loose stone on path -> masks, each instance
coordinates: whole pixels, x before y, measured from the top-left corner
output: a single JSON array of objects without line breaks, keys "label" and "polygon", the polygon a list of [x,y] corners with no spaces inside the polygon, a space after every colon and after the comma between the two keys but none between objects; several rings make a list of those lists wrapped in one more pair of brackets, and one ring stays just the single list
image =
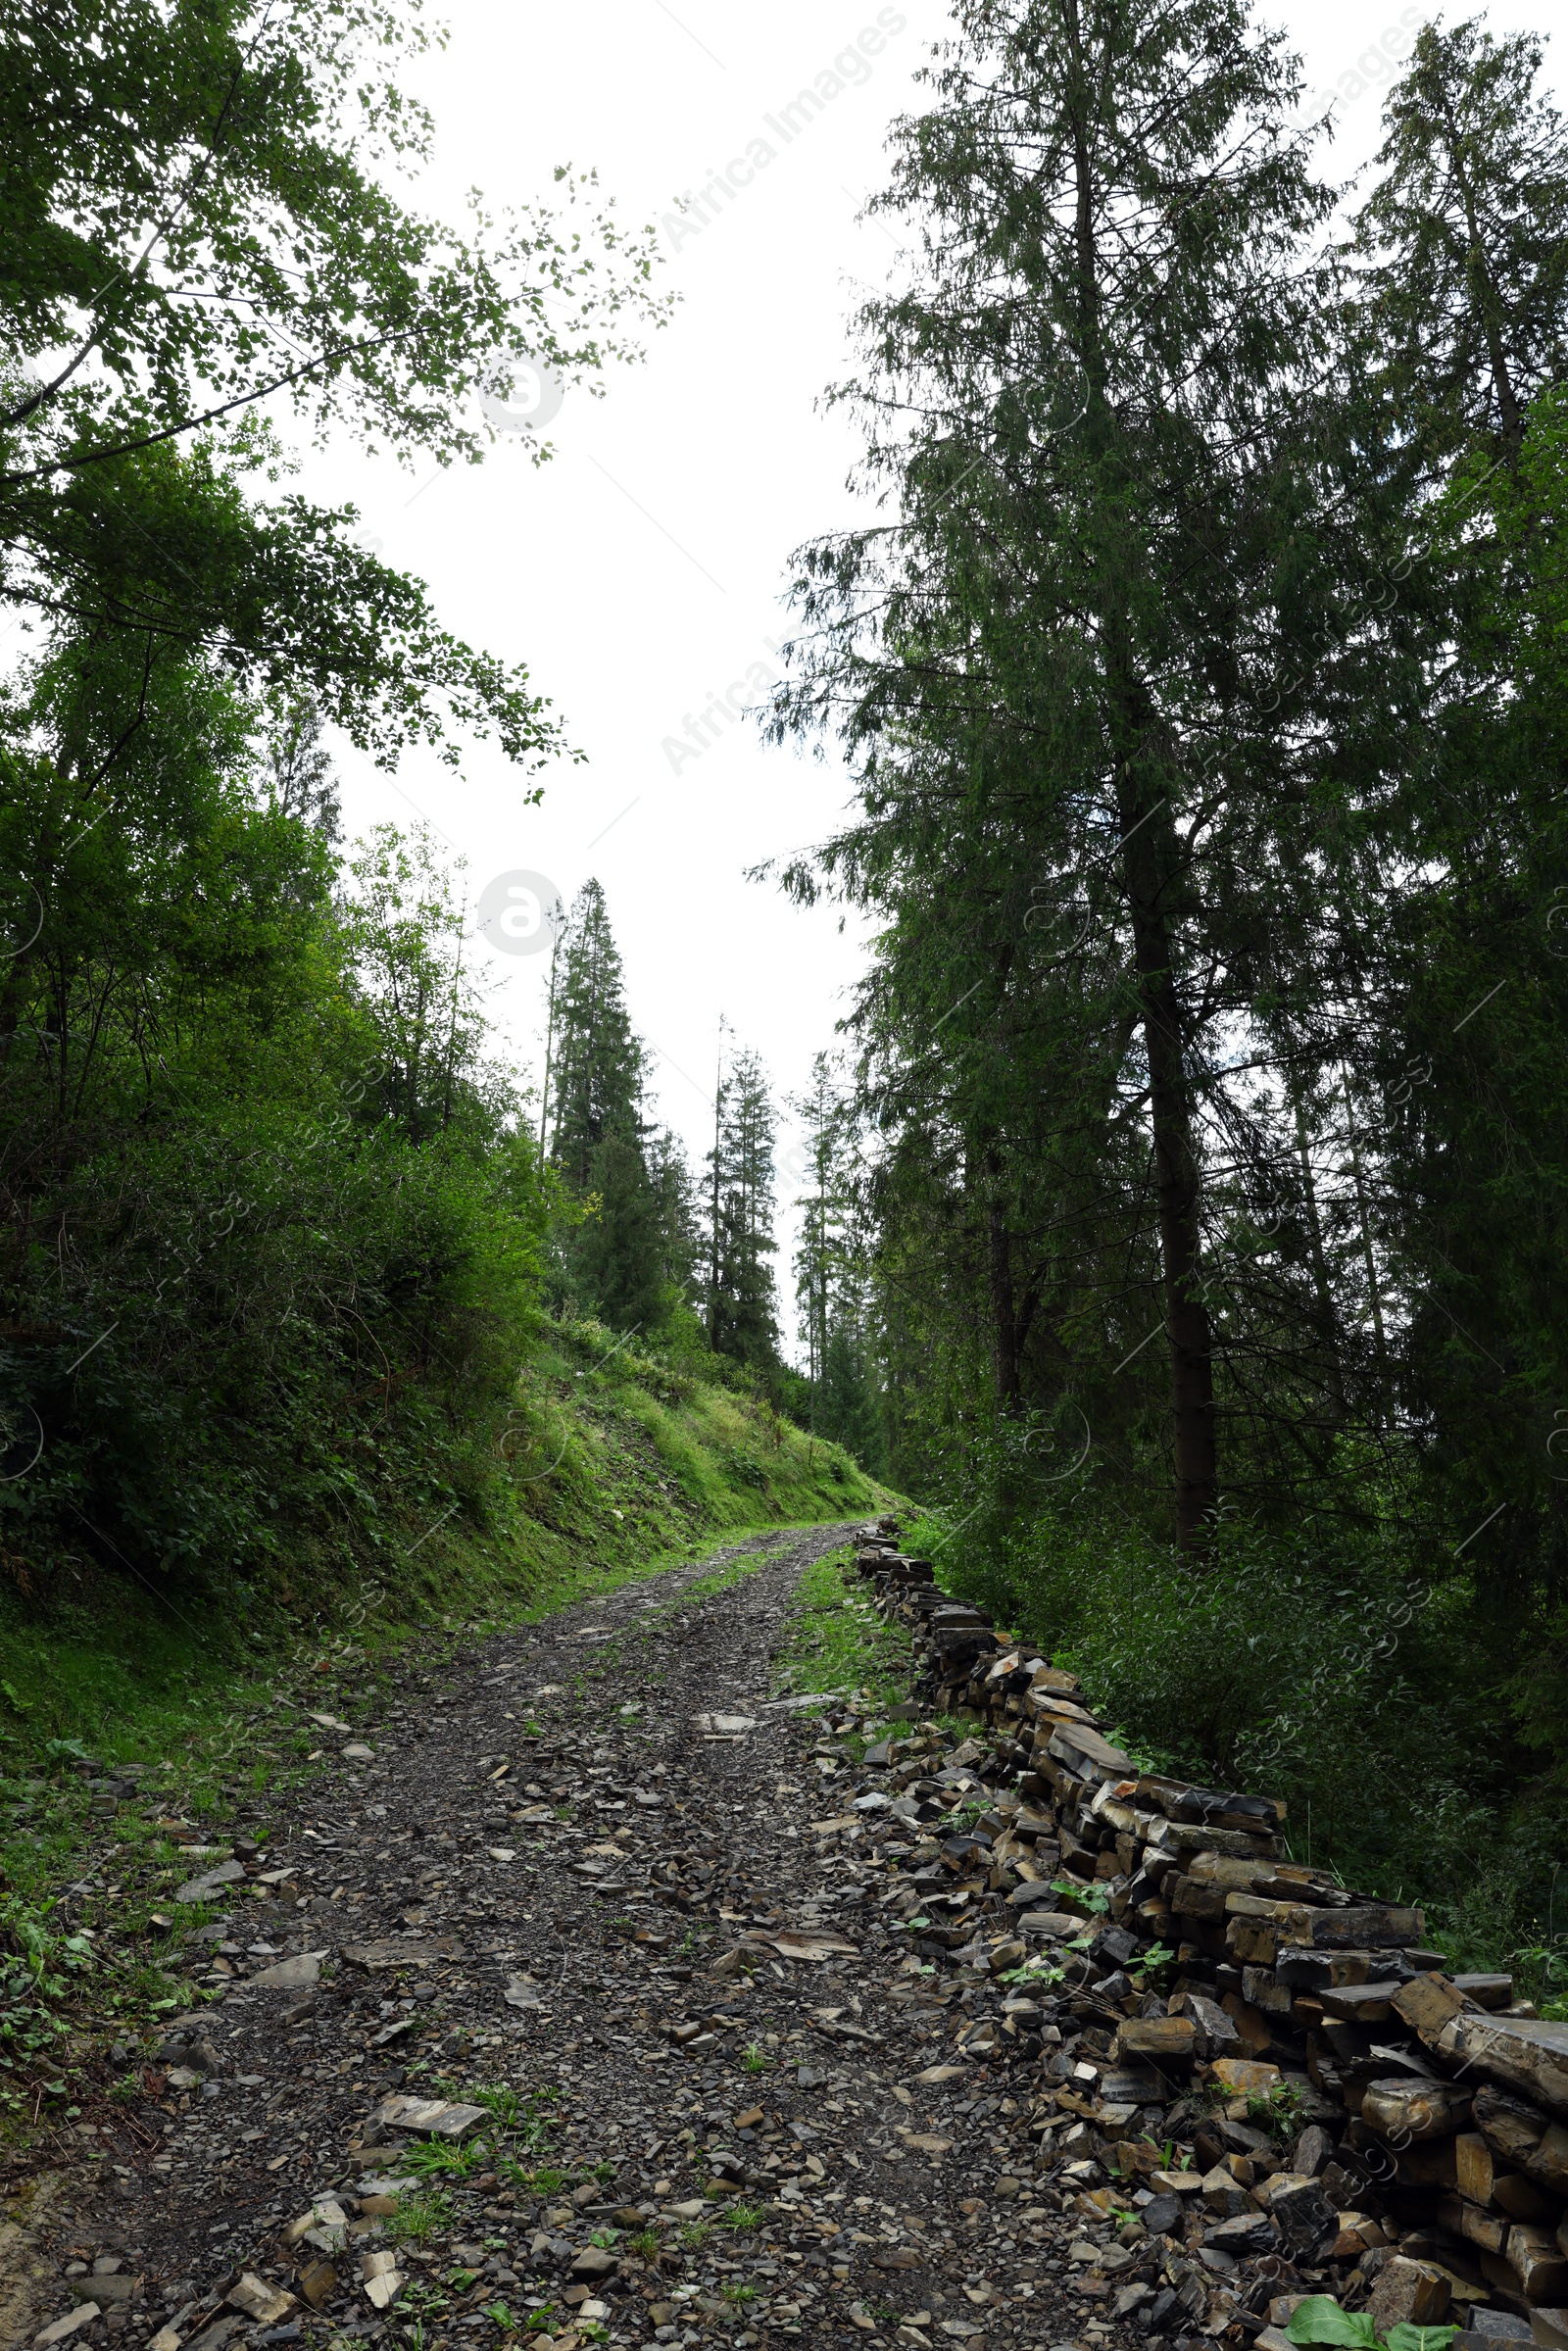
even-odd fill
[{"label": "loose stone on path", "polygon": [[138,2054],[146,2096],[114,2119],[40,2232],[31,2340],[221,2351],[262,2344],[491,2351],[491,2346],[925,2345],[928,2351],[1122,2351],[1182,2341],[1191,2319],[1148,2325],[1154,2293],[1123,2299],[1163,2258],[1061,2179],[1036,2178],[1041,2059],[1063,2038],[962,1948],[935,1968],[899,1921],[926,1802],[973,1808],[990,1792],[959,1734],[835,1697],[821,1718],[770,1697],[798,1577],[851,1532],[829,1527],[736,1545],[757,1568],[719,1593],[691,1590],[714,1563],[663,1576],[469,1647],[434,1676],[411,1659],[402,1686],[310,1789],[267,1817],[267,1834],[199,1880],[210,1920],[189,1942],[191,1973],[223,1996]]}]

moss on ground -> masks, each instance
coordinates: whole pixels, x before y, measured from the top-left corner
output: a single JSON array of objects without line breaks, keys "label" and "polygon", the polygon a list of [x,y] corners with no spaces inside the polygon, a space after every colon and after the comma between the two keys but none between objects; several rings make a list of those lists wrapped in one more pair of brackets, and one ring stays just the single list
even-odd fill
[{"label": "moss on ground", "polygon": [[854,1569],[852,1554],[847,1546],[810,1565],[801,1577],[790,1611],[788,1647],[780,1667],[778,1689],[791,1694],[861,1695],[877,1707],[888,1707],[907,1698],[915,1667],[909,1632],[881,1618]]}]

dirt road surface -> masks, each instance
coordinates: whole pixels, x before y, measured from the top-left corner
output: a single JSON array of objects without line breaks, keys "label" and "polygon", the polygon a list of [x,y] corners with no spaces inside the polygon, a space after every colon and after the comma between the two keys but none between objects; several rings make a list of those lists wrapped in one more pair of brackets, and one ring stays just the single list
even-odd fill
[{"label": "dirt road surface", "polygon": [[[203,1963],[224,1994],[142,2052],[141,2088],[76,2174],[56,2180],[10,2246],[6,2342],[122,2343],[163,2351],[370,2341],[421,2351],[512,2345],[926,2344],[938,2351],[1129,2344],[1101,2276],[1084,2298],[1085,2227],[1030,2188],[1032,2054],[1000,2032],[994,2055],[961,2056],[956,2040],[1003,1999],[985,1986],[940,2001],[884,1905],[898,1881],[877,1850],[888,1830],[814,1718],[769,1701],[796,1583],[848,1528],[771,1535],[467,1647],[440,1667],[410,1658],[375,1723],[356,1730],[329,1774],[268,1819],[266,1839],[211,1889]],[[760,1561],[719,1593],[694,1590],[717,1564]]]}]

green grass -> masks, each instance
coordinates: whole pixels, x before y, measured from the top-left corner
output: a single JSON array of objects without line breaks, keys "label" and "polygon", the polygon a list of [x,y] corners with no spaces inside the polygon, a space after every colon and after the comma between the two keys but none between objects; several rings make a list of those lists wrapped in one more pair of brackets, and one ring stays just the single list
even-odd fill
[{"label": "green grass", "polygon": [[913,1654],[909,1636],[904,1627],[883,1622],[854,1569],[848,1547],[810,1565],[801,1578],[790,1613],[787,1645],[779,1670],[778,1687],[794,1694],[858,1692],[879,1707],[897,1703],[906,1696],[912,1676]]},{"label": "green grass", "polygon": [[440,2178],[462,2179],[482,2168],[493,2159],[494,2149],[487,2139],[474,2139],[461,2145],[433,2140],[422,2141],[410,2146],[399,2160],[407,2172],[423,2179]]},{"label": "green grass", "polygon": [[[216,1780],[229,1779],[256,1727],[250,1710],[276,1694],[275,1669],[294,1676],[308,1647],[321,1674],[317,1696],[330,1712],[400,1646],[524,1622],[753,1532],[865,1513],[887,1500],[842,1449],[808,1438],[765,1404],[620,1350],[607,1363],[599,1325],[550,1326],[552,1343],[518,1382],[532,1421],[544,1411],[566,1448],[540,1478],[528,1474],[541,1457],[527,1445],[480,1496],[433,1495],[419,1523],[380,1529],[378,1565],[368,1577],[313,1539],[280,1533],[275,1590],[246,1593],[244,1607],[220,1608],[172,1580],[98,1566],[85,1548],[45,1592],[0,1577],[0,1773],[49,1775],[62,1760],[50,1743],[72,1739],[109,1761],[159,1760],[191,1745]],[[289,1762],[322,1740],[319,1732],[265,1760]]]},{"label": "green grass", "polygon": [[443,2234],[453,2227],[454,2208],[450,2198],[438,2192],[425,2191],[417,2194],[402,2196],[396,2210],[385,2222],[385,2231],[392,2242],[421,2243],[431,2236]]},{"label": "green grass", "polygon": [[[368,1580],[348,1553],[332,1561],[304,1542],[269,1593],[250,1593],[248,1613],[95,1565],[85,1550],[46,1593],[0,1582],[0,2137],[14,2136],[24,2118],[73,2119],[76,2060],[97,2043],[137,2032],[219,1991],[194,1980],[183,1934],[210,1914],[172,1901],[176,1886],[227,1853],[237,1827],[262,1840],[270,1809],[337,1767],[345,1734],[310,1722],[314,1711],[369,1734],[394,1682],[415,1656],[432,1696],[461,1645],[657,1572],[685,1566],[745,1535],[882,1509],[888,1500],[839,1449],[808,1439],[764,1403],[622,1350],[608,1363],[597,1325],[552,1326],[550,1347],[527,1367],[528,1412],[570,1440],[547,1476],[519,1476],[468,1514],[434,1494],[424,1528],[382,1529],[380,1568]],[[721,1591],[761,1564],[757,1555],[720,1562],[681,1595],[680,1605]],[[141,1770],[133,1796],[93,1798],[89,1768]],[[182,1822],[220,1852],[192,1861],[159,1821]],[[614,1667],[604,1650],[576,1677],[579,1693]],[[60,1898],[74,1882],[86,1887],[64,1918]]]}]

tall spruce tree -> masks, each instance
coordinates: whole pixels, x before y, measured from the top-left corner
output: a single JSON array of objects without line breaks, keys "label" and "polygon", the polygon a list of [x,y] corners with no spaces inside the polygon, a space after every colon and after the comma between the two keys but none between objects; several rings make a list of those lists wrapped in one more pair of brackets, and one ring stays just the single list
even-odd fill
[{"label": "tall spruce tree", "polygon": [[1562,1643],[1541,1640],[1568,1589],[1568,1492],[1560,1481],[1557,1405],[1568,1385],[1560,1272],[1568,1187],[1568,1092],[1560,1076],[1568,973],[1554,911],[1568,865],[1568,814],[1560,550],[1568,488],[1568,415],[1559,386],[1568,355],[1568,124],[1539,90],[1540,43],[1493,36],[1474,21],[1420,31],[1407,75],[1391,96],[1378,181],[1356,223],[1360,280],[1356,326],[1413,481],[1408,550],[1396,572],[1421,597],[1426,680],[1420,732],[1391,792],[1385,777],[1367,811],[1386,876],[1377,947],[1364,971],[1377,1009],[1356,1080],[1391,1299],[1392,1347],[1401,1412],[1422,1435],[1423,1516],[1480,1532],[1474,1552],[1501,1605],[1535,1617],[1532,1650],[1546,1678],[1561,1673]]},{"label": "tall spruce tree", "polygon": [[873,1475],[881,1470],[883,1451],[878,1393],[864,1325],[845,1303],[840,1305],[828,1333],[818,1401],[817,1433],[847,1448]]},{"label": "tall spruce tree", "polygon": [[341,802],[330,756],[321,740],[325,723],[318,704],[311,695],[295,693],[275,698],[267,738],[268,781],[270,803],[283,815],[297,817],[311,824],[330,847],[341,839]]},{"label": "tall spruce tree", "polygon": [[777,1246],[773,1231],[776,1119],[764,1067],[755,1051],[743,1050],[719,1079],[714,1145],[709,1156],[708,1306],[710,1341],[715,1350],[770,1374],[778,1362],[775,1280],[770,1262]]},{"label": "tall spruce tree", "polygon": [[810,1090],[791,1105],[801,1122],[806,1136],[807,1189],[794,1202],[802,1217],[794,1265],[800,1328],[807,1349],[807,1373],[813,1408],[825,1366],[837,1270],[842,1253],[841,1218],[842,1200],[838,1169],[845,1121],[834,1091],[829,1054],[820,1052],[813,1059]]},{"label": "tall spruce tree", "polygon": [[[1295,62],[1231,0],[1125,6],[1087,0],[969,0],[930,79],[935,105],[896,131],[894,185],[872,208],[913,226],[920,250],[906,288],[862,313],[868,372],[842,392],[867,420],[866,479],[902,509],[897,525],[849,532],[807,551],[797,589],[808,635],[776,710],[779,730],[836,725],[862,776],[862,820],[824,851],[819,869],[884,914],[883,951],[859,1009],[875,1114],[908,1139],[896,1157],[984,1285],[997,1409],[1013,1416],[1076,1382],[1103,1426],[1152,1436],[1167,1459],[1178,1538],[1196,1543],[1219,1495],[1215,1360],[1231,1337],[1206,1260],[1250,1254],[1250,1222],[1281,1188],[1245,1151],[1246,1103],[1226,1085],[1227,1036],[1277,980],[1294,878],[1313,862],[1298,734],[1258,723],[1259,696],[1318,612],[1292,570],[1292,532],[1323,498],[1321,424],[1309,378],[1330,365],[1331,286],[1305,256],[1330,204],[1286,118],[1298,85]],[[1150,1422],[1149,1365],[1167,1360],[1161,1426]],[[788,879],[808,894],[819,874],[802,865]]]},{"label": "tall spruce tree", "polygon": [[1357,222],[1378,351],[1400,422],[1435,465],[1482,446],[1514,463],[1524,439],[1529,404],[1544,385],[1561,382],[1568,369],[1568,148],[1561,115],[1538,90],[1543,44],[1531,36],[1494,37],[1475,19],[1449,28],[1422,26],[1407,72],[1391,95],[1378,166],[1383,174]]},{"label": "tall spruce tree", "polygon": [[581,1300],[617,1329],[648,1328],[659,1319],[663,1301],[663,1241],[660,1208],[648,1171],[642,1104],[646,1060],[626,1008],[622,968],[601,883],[590,877],[574,900],[562,934],[552,1008],[553,1112],[549,1156],[571,1191],[595,1206],[566,1244],[567,1276]]},{"label": "tall spruce tree", "polygon": [[792,1105],[806,1135],[808,1189],[794,1201],[802,1219],[794,1265],[801,1335],[806,1340],[809,1426],[813,1432],[845,1445],[868,1467],[881,1467],[881,1432],[862,1232],[853,1106],[842,1092],[829,1054],[815,1055],[809,1091]]},{"label": "tall spruce tree", "polygon": [[660,1129],[650,1137],[647,1148],[647,1166],[656,1208],[660,1271],[667,1301],[666,1314],[693,1308],[700,1292],[699,1272],[703,1248],[697,1181],[682,1141],[668,1129]]}]

